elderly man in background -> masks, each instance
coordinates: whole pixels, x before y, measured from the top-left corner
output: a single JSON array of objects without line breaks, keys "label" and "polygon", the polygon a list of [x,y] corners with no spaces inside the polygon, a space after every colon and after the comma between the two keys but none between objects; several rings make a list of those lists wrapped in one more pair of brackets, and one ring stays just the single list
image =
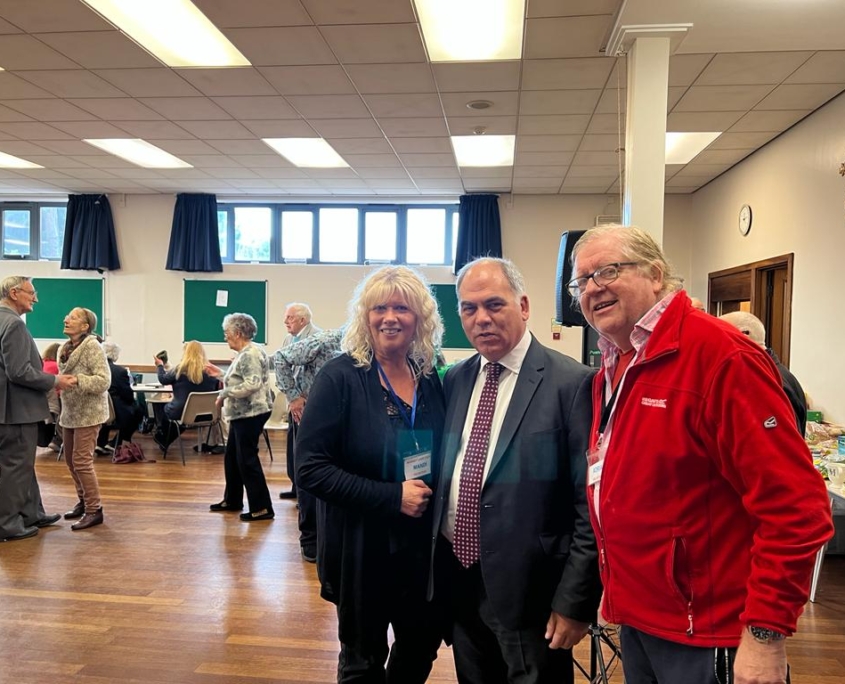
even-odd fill
[{"label": "elderly man in background", "polygon": [[[289,406],[304,406],[318,371],[329,360],[341,353],[340,344],[343,334],[342,329],[324,331],[318,330],[305,338],[283,347],[276,352],[274,358],[277,388],[285,393]],[[314,497],[303,490],[299,490],[299,521],[301,556],[308,562],[316,562],[317,535],[316,502]],[[288,435],[295,431],[302,414],[300,408],[289,423]],[[290,439],[288,454],[293,452]]]},{"label": "elderly man in background", "polygon": [[42,370],[42,361],[34,341],[21,316],[32,311],[38,300],[36,292],[29,278],[24,276],[8,276],[0,282],[0,541],[9,541],[28,538],[38,534],[38,528],[54,524],[61,518],[59,514],[47,515],[44,510],[35,471],[35,458],[38,423],[50,417],[46,392],[53,388],[66,389],[76,384],[75,377],[68,375],[53,375]]},{"label": "elderly man in background", "polygon": [[[282,350],[296,342],[306,339],[321,329],[312,323],[312,313],[310,307],[303,303],[293,302],[286,305],[284,323],[288,333],[282,344]],[[301,397],[293,402],[289,400],[288,409],[289,413],[288,418],[289,429],[287,433],[286,464],[288,476],[291,481],[291,490],[280,492],[279,499],[297,499],[298,495],[295,479],[295,442],[296,430],[304,408],[305,398]],[[294,371],[295,376],[299,371],[297,367]]]},{"label": "elderly man in background", "polygon": [[748,312],[737,311],[722,315],[720,318],[735,327],[741,332],[763,348],[775,364],[781,376],[782,386],[793,409],[798,429],[802,436],[806,434],[807,404],[805,393],[798,380],[780,360],[774,350],[767,346],[765,326],[758,317]]},{"label": "elderly man in background", "polygon": [[602,612],[607,620],[621,625],[624,677],[628,684],[732,682],[736,684],[781,684],[788,680],[785,638],[794,633],[808,595],[816,553],[833,534],[827,491],[809,456],[780,385],[776,367],[758,346],[719,319],[693,309],[681,283],[653,238],[639,228],[604,226],[586,231],[573,250],[573,279],[567,286],[591,327],[599,332],[603,366],[593,385],[593,427],[590,441],[588,487],[593,525],[598,542],[604,593]]}]

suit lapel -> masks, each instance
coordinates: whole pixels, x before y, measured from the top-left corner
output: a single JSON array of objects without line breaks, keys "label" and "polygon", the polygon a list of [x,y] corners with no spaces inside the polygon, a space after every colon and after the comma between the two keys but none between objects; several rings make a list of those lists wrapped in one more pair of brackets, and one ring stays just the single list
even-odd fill
[{"label": "suit lapel", "polygon": [[488,481],[514,438],[533,397],[542,380],[545,363],[542,347],[532,335],[532,340],[518,376],[516,384],[493,453],[487,480]]},{"label": "suit lapel", "polygon": [[450,378],[449,387],[449,395],[447,399],[447,423],[444,435],[445,442],[444,446],[442,475],[445,483],[451,481],[466,419],[469,405],[479,367],[480,357],[476,354],[461,365],[456,371],[456,377]]}]

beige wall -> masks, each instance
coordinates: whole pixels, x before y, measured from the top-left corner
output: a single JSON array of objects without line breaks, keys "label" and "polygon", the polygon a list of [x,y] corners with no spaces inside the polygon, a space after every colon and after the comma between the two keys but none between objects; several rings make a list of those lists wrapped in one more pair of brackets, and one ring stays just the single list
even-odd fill
[{"label": "beige wall", "polygon": [[[845,421],[845,301],[842,275],[845,270],[845,181],[837,172],[845,156],[845,96],[841,96],[692,196],[693,229],[690,237],[693,291],[706,294],[708,272],[791,252],[795,253],[793,282],[791,368],[811,398],[813,406],[824,411],[826,418],[839,422]],[[752,206],[753,222],[750,234],[743,238],[736,227],[739,208],[746,203]]]}]

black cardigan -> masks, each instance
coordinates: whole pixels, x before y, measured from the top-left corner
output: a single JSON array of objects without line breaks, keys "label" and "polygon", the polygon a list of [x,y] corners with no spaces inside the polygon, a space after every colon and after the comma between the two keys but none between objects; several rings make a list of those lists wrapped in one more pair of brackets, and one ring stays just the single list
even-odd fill
[{"label": "black cardigan", "polygon": [[[402,479],[401,460],[392,450],[395,442],[377,369],[373,366],[368,369],[355,367],[353,358],[345,354],[326,363],[315,379],[296,438],[297,486],[318,496],[318,570],[323,598],[338,605],[340,640],[349,644],[359,643],[360,637],[373,631],[364,627],[391,598],[385,590],[389,583],[385,577],[388,554],[401,550],[419,557],[412,565],[420,571],[407,581],[424,594],[430,549],[431,507],[420,519],[401,515]],[[445,410],[443,390],[436,372],[419,380],[417,401],[425,404],[425,419],[432,431],[418,436],[419,442],[432,445],[432,473],[430,486],[435,490],[439,472],[439,456]]]}]

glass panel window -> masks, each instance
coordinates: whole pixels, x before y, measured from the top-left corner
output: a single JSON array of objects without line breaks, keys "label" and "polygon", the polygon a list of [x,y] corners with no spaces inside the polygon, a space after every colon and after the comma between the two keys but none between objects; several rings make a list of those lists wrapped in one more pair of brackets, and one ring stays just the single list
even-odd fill
[{"label": "glass panel window", "polygon": [[39,257],[43,259],[60,259],[62,255],[67,208],[63,207],[40,207],[40,248]]},{"label": "glass panel window", "polygon": [[220,249],[220,254],[222,259],[226,259],[228,256],[227,252],[228,248],[228,212],[224,211],[217,211],[218,231],[218,237]]},{"label": "glass panel window", "polygon": [[407,262],[415,264],[443,264],[445,260],[445,249],[446,209],[409,209],[407,213]]},{"label": "glass panel window", "polygon": [[282,244],[282,257],[288,260],[311,259],[313,255],[313,230],[314,214],[310,211],[283,211],[281,216]]},{"label": "glass panel window", "polygon": [[235,233],[235,261],[270,261],[270,246],[272,230],[272,212],[270,207],[236,207],[234,211]]},{"label": "glass panel window", "polygon": [[3,256],[29,256],[31,251],[30,246],[30,226],[31,216],[29,210],[5,210],[3,214]]},{"label": "glass panel window", "polygon": [[320,261],[340,263],[358,263],[358,218],[359,210],[355,208],[320,208],[319,216]]},{"label": "glass panel window", "polygon": [[397,214],[393,212],[365,212],[365,260],[376,261],[392,261],[396,260]]},{"label": "glass panel window", "polygon": [[455,257],[457,250],[457,245],[459,226],[459,212],[455,210],[452,214],[452,261],[454,264]]}]

